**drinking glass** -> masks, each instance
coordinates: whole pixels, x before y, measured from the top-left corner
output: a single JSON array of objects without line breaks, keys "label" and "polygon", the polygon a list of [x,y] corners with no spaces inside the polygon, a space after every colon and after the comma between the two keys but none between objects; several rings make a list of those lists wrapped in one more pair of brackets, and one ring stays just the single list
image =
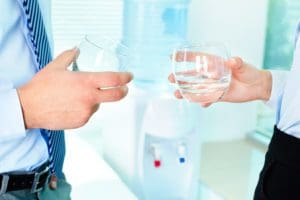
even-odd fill
[{"label": "drinking glass", "polygon": [[80,53],[76,59],[73,63],[72,70],[75,71],[101,72],[106,71],[116,71],[114,72],[126,71],[128,67],[129,58],[129,49],[124,45],[120,42],[109,38],[105,38],[92,35],[93,36],[89,35],[84,37],[84,38],[78,46]]},{"label": "drinking glass", "polygon": [[207,44],[199,44],[187,45],[176,48],[173,53],[172,59],[173,69],[173,73],[180,92],[183,97],[189,101],[193,102],[210,103],[218,101],[224,95],[226,91],[229,86],[231,79],[231,71],[227,64],[229,58],[229,54],[226,49],[222,44],[214,43],[209,43]]}]

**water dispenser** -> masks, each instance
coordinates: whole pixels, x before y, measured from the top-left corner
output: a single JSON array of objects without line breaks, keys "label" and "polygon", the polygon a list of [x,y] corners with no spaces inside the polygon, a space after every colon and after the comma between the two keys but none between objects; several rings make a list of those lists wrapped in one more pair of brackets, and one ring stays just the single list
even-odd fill
[{"label": "water dispenser", "polygon": [[134,82],[130,87],[128,96],[120,102],[101,106],[101,110],[103,129],[103,148],[104,158],[140,200],[196,200],[199,174],[200,148],[198,113],[198,106],[187,102],[174,99],[173,90],[167,80],[168,75],[172,72],[170,56],[175,46],[187,43],[187,23],[189,0],[124,0],[124,14],[122,43],[131,50],[128,63],[130,63],[128,70],[134,73]]},{"label": "water dispenser", "polygon": [[184,101],[179,101],[170,94],[168,95],[161,92],[145,90],[133,85],[127,98],[119,103],[107,104],[101,108],[103,129],[103,142],[104,158],[118,174],[124,182],[136,195],[139,200],[197,200],[198,185],[200,166],[200,147],[198,113],[196,112],[199,105],[194,105]]},{"label": "water dispenser", "polygon": [[197,193],[199,165],[200,153],[199,136],[197,132],[197,124],[193,112],[193,108],[183,101],[181,102],[170,97],[152,99],[148,102],[146,110],[144,114],[142,129],[141,128],[142,137],[140,143],[141,147],[139,158],[141,165],[140,178],[142,182],[143,196],[144,199],[156,199],[163,200],[172,199],[191,200],[196,199]]}]

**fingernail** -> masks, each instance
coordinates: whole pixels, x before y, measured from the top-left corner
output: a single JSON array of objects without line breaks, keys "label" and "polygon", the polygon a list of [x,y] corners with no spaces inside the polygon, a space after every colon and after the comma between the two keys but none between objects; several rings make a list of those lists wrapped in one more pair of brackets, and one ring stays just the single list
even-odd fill
[{"label": "fingernail", "polygon": [[123,92],[126,93],[128,92],[128,88],[129,87],[125,86],[123,87],[122,88]]},{"label": "fingernail", "polygon": [[79,47],[75,46],[73,49],[73,51],[79,52],[80,51]]},{"label": "fingernail", "polygon": [[78,58],[80,53],[80,50],[76,45],[72,50],[76,52],[76,58]]},{"label": "fingernail", "polygon": [[131,77],[133,80],[134,74],[132,72],[127,72]]},{"label": "fingernail", "polygon": [[233,64],[237,64],[236,59],[234,58],[230,58],[229,61]]}]

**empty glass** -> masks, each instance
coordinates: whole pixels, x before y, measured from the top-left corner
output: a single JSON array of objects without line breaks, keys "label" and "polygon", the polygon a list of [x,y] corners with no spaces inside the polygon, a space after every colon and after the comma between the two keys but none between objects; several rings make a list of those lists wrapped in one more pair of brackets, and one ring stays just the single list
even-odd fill
[{"label": "empty glass", "polygon": [[229,54],[224,46],[220,44],[203,44],[199,45],[188,45],[180,47],[175,49],[172,58],[173,68],[173,72],[176,82],[181,93],[184,98],[192,102],[210,103],[218,101],[222,97],[226,91],[230,83],[231,79],[231,72],[230,68],[226,64],[229,58]]},{"label": "empty glass", "polygon": [[126,71],[128,64],[129,49],[124,45],[117,41],[113,40],[109,38],[105,38],[94,36],[85,36],[82,42],[78,46],[80,53],[76,60],[74,62],[72,68],[73,71],[87,71],[91,72],[110,71],[120,72],[121,71]]}]

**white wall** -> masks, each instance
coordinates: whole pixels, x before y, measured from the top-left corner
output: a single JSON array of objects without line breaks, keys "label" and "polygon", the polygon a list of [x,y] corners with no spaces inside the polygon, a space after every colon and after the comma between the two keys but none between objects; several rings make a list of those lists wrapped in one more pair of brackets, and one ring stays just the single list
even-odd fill
[{"label": "white wall", "polygon": [[[268,0],[192,0],[190,10],[190,18],[189,39],[196,42],[211,41],[217,41],[225,44],[233,56],[240,56],[257,67],[261,67],[263,61],[263,57],[267,14]],[[256,125],[256,103],[248,104],[223,104],[215,105],[211,108],[207,109],[200,109],[200,125],[203,131],[204,141],[219,140],[228,140],[241,138],[254,129]]]},{"label": "white wall", "polygon": [[192,0],[190,10],[190,21],[189,38],[194,41],[217,41],[224,42],[233,55],[237,55],[241,56],[250,62],[259,66],[261,66],[263,58],[264,45],[267,15],[267,8],[268,0],[196,0]]}]

